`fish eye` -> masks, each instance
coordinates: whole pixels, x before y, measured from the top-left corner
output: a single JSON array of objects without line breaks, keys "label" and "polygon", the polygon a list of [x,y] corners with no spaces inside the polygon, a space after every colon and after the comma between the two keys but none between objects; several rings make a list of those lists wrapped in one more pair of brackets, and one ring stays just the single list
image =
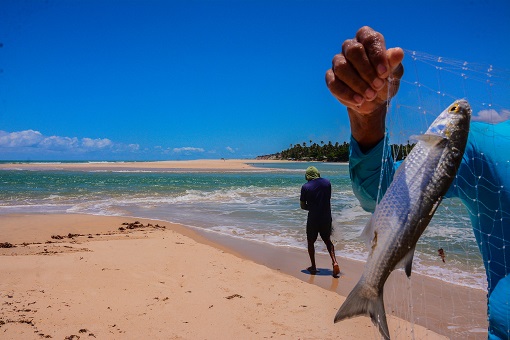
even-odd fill
[{"label": "fish eye", "polygon": [[460,106],[457,104],[455,104],[451,106],[449,110],[449,112],[459,112]]}]

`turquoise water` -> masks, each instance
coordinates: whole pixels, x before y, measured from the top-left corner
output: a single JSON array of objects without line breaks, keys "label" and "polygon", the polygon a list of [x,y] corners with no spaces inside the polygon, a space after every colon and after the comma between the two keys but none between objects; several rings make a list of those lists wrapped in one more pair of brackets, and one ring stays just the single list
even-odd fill
[{"label": "turquoise water", "polygon": [[[307,213],[299,208],[300,187],[304,182],[304,170],[310,163],[257,164],[258,170],[247,172],[175,172],[121,171],[117,172],[93,171],[46,171],[0,170],[0,214],[21,213],[80,213],[100,215],[130,216],[157,219],[179,223],[232,237],[238,237],[285,247],[296,247],[304,250],[306,246],[305,226]],[[459,201],[446,199],[438,210],[431,223],[418,244],[413,270],[454,283],[484,289],[486,285],[483,265],[476,245],[467,214]],[[334,233],[333,237],[338,255],[360,260],[365,259],[367,254],[363,242],[359,236],[370,215],[362,210],[352,192],[346,164],[314,163],[323,176],[331,180],[333,192],[332,202]],[[446,255],[445,264],[438,255],[438,248],[443,248]],[[319,252],[327,252],[320,239],[316,245]],[[270,167],[277,170],[266,171],[263,167]]]}]

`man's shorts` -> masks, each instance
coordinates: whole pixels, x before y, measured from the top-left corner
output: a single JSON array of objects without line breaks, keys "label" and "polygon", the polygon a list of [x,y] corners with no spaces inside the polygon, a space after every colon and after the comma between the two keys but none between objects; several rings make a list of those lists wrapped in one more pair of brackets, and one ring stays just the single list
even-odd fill
[{"label": "man's shorts", "polygon": [[318,224],[315,224],[307,223],[306,232],[307,236],[307,240],[310,240],[314,242],[316,241],[319,234],[321,235],[322,240],[326,240],[329,239],[332,233],[332,225],[331,221],[322,223]]}]

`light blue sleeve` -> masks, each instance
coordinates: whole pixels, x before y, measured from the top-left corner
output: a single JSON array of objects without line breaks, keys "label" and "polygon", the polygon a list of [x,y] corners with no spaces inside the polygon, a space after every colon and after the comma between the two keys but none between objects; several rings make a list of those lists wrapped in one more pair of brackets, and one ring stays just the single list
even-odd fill
[{"label": "light blue sleeve", "polygon": [[[349,170],[353,191],[360,203],[362,208],[368,212],[374,212],[377,200],[379,201],[391,182],[395,171],[395,167],[387,137],[380,141],[376,146],[366,153],[361,151],[356,140],[351,135],[350,145],[349,166]],[[381,166],[386,170],[381,173]]]}]

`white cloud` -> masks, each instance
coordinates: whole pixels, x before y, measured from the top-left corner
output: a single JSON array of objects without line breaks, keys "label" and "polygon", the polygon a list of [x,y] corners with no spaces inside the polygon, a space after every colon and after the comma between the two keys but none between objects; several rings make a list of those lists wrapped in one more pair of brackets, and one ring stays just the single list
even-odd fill
[{"label": "white cloud", "polygon": [[52,150],[69,150],[77,148],[79,146],[79,142],[78,138],[74,137],[73,138],[67,137],[51,136],[43,139],[38,145],[33,145],[42,148]]},{"label": "white cloud", "polygon": [[106,139],[97,139],[83,138],[81,143],[84,148],[91,149],[102,149],[107,147],[111,147],[113,144],[111,140],[104,138]]},{"label": "white cloud", "polygon": [[173,152],[178,153],[192,153],[194,152],[201,153],[205,151],[203,148],[189,147],[183,147],[179,148],[173,148]]},{"label": "white cloud", "polygon": [[28,147],[36,145],[44,139],[44,136],[40,132],[32,130],[24,130],[26,131],[12,132],[0,131],[0,147],[10,148],[15,147]]},{"label": "white cloud", "polygon": [[235,150],[229,146],[227,146],[226,149],[228,151],[231,153],[235,153]]},{"label": "white cloud", "polygon": [[103,150],[120,151],[138,151],[140,147],[138,144],[131,144],[127,145],[120,143],[115,143],[106,138],[100,138],[94,139],[85,137],[80,139],[76,137],[54,136],[45,136],[38,131],[30,130],[23,130],[25,131],[12,132],[0,131],[0,148],[9,149],[8,151],[34,150],[41,150],[65,152],[76,152],[80,153]]},{"label": "white cloud", "polygon": [[489,110],[485,110],[479,111],[477,115],[476,116],[472,116],[472,121],[479,121],[488,123],[492,124],[496,124],[510,119],[510,110],[504,109],[502,109],[499,113],[495,110],[491,109]]},{"label": "white cloud", "polygon": [[128,147],[129,150],[134,151],[139,151],[140,149],[140,145],[138,144],[129,144]]}]

